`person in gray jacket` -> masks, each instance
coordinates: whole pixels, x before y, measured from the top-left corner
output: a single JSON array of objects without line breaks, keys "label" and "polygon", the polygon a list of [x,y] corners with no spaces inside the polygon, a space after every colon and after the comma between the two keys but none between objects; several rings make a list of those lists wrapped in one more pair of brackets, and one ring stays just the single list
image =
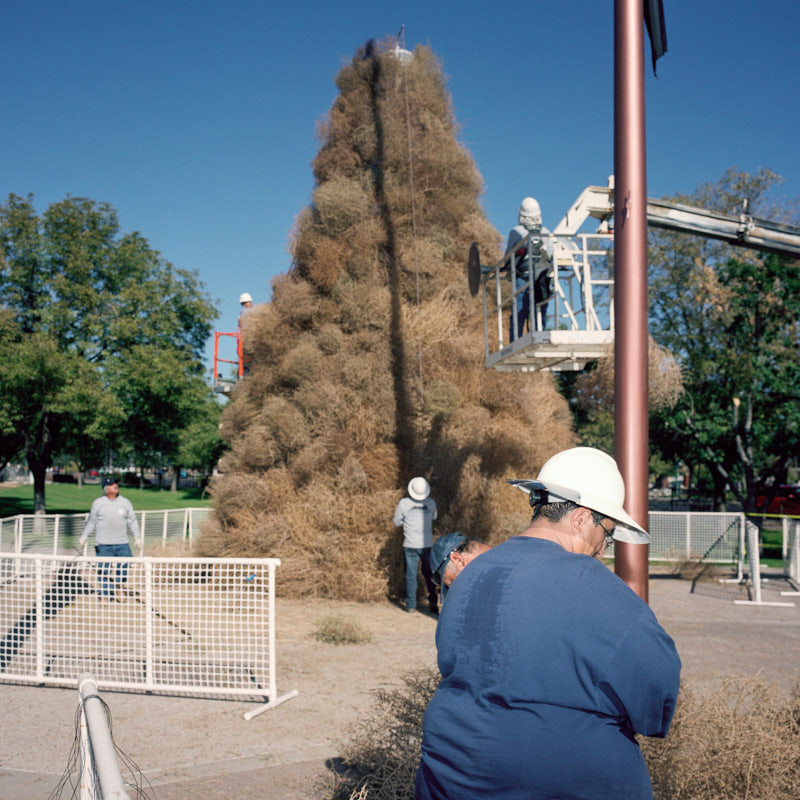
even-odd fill
[{"label": "person in gray jacket", "polygon": [[395,526],[403,526],[404,538],[403,544],[405,567],[406,601],[406,611],[412,612],[416,611],[418,566],[420,562],[428,593],[430,611],[434,614],[438,613],[438,606],[436,588],[433,582],[430,565],[430,551],[433,541],[433,521],[438,515],[436,503],[430,496],[430,486],[424,477],[415,477],[408,484],[408,496],[400,500],[396,509],[393,520]]},{"label": "person in gray jacket", "polygon": [[[115,478],[105,478],[102,483],[103,495],[93,502],[87,521],[80,539],[80,546],[84,546],[90,534],[95,531],[95,551],[97,556],[124,557],[131,557],[132,553],[129,542],[129,529],[133,534],[137,548],[141,549],[143,543],[137,519],[131,501],[119,495],[119,487]],[[111,563],[99,563],[98,574],[101,588],[100,599],[108,601],[125,599],[121,587],[127,580],[127,566],[118,562],[115,575],[111,577],[112,567]]]}]

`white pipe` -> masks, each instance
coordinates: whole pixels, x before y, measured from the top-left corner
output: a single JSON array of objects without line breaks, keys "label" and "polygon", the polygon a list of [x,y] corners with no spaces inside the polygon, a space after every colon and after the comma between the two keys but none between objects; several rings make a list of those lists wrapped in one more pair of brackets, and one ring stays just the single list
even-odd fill
[{"label": "white pipe", "polygon": [[78,679],[78,687],[86,720],[94,763],[99,782],[103,800],[131,800],[125,790],[104,709],[97,692],[97,684],[95,679],[90,673],[82,673]]}]

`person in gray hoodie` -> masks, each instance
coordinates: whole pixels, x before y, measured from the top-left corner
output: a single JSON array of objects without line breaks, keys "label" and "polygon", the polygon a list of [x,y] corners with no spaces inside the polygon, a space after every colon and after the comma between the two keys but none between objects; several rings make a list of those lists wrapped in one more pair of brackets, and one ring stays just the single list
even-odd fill
[{"label": "person in gray hoodie", "polygon": [[[87,521],[80,539],[81,548],[85,545],[91,532],[95,532],[95,551],[97,556],[122,557],[131,557],[132,553],[129,542],[129,531],[133,533],[137,548],[141,549],[143,543],[136,514],[130,501],[119,494],[119,487],[115,478],[105,478],[102,483],[103,495],[93,502]],[[115,576],[110,575],[114,567],[109,563],[99,563],[98,574],[101,590],[99,599],[107,601],[124,599],[123,585],[127,580],[127,564],[117,563]]]}]

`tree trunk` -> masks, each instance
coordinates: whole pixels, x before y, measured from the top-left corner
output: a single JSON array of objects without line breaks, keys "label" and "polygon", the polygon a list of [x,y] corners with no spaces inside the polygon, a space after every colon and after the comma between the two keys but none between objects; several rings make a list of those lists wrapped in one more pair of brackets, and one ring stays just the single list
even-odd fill
[{"label": "tree trunk", "polygon": [[45,488],[46,466],[44,462],[33,460],[29,456],[28,463],[34,479],[34,514],[46,514]]},{"label": "tree trunk", "polygon": [[175,493],[177,492],[181,470],[181,465],[173,465],[173,472],[172,479],[170,487],[170,492]]}]

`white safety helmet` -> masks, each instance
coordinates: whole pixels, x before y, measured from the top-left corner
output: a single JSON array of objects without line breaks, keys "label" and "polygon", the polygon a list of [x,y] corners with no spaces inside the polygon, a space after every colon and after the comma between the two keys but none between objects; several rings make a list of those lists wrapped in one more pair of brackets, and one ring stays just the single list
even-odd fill
[{"label": "white safety helmet", "polygon": [[[637,544],[649,543],[650,536],[623,508],[625,493],[624,481],[615,461],[611,456],[597,449],[588,447],[575,447],[555,454],[542,467],[536,480],[515,480],[509,482],[528,493],[537,492],[541,498],[540,502],[559,502],[570,500],[616,521],[617,525],[613,535],[614,540]],[[537,503],[532,499],[532,506]]]},{"label": "white safety helmet", "polygon": [[423,501],[430,495],[430,487],[426,479],[422,477],[415,477],[408,483],[408,493],[411,498],[416,501]]},{"label": "white safety helmet", "polygon": [[241,294],[239,299],[239,303],[252,302],[253,300],[252,296],[249,293],[245,292]]},{"label": "white safety helmet", "polygon": [[539,204],[533,197],[525,197],[521,203],[518,216],[518,223],[528,228],[542,225],[542,218]]}]

